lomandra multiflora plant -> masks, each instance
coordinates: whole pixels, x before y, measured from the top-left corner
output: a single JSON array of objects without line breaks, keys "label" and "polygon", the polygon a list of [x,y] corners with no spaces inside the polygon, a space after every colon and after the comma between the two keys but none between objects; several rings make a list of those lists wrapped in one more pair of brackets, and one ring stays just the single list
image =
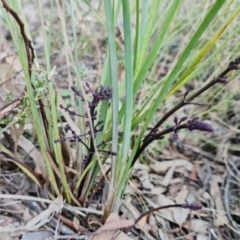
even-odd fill
[{"label": "lomandra multiflora plant", "polygon": [[[37,72],[34,64],[36,60],[32,43],[25,31],[28,21],[22,21],[20,16],[23,15],[19,1],[11,0],[6,1],[1,0],[7,24],[13,39],[17,38],[16,47],[23,70],[26,83],[26,90],[31,109],[31,114],[47,173],[43,182],[36,174],[26,167],[28,175],[35,181],[42,190],[44,198],[53,198],[62,194],[69,204],[87,206],[103,182],[108,187],[107,196],[103,202],[104,206],[104,219],[108,217],[111,212],[118,210],[132,167],[142,153],[152,142],[160,140],[170,133],[173,139],[177,141],[179,130],[213,132],[210,125],[199,119],[182,116],[175,117],[171,127],[165,129],[163,125],[176,111],[188,104],[202,105],[196,102],[195,98],[216,84],[227,84],[225,77],[229,71],[238,69],[239,58],[229,64],[225,71],[201,88],[187,94],[171,109],[148,131],[150,125],[157,111],[168,97],[198,75],[210,61],[215,59],[221,48],[238,33],[234,31],[220,45],[216,43],[236,17],[240,11],[240,5],[223,0],[211,1],[209,7],[204,7],[205,11],[198,16],[193,16],[192,21],[186,21],[192,31],[189,35],[168,74],[154,85],[147,94],[148,101],[135,106],[134,99],[140,91],[148,74],[155,71],[154,65],[165,53],[165,47],[179,32],[178,10],[184,1],[118,1],[104,0],[105,21],[101,21],[107,29],[108,50],[103,73],[101,78],[105,87],[92,91],[88,84],[86,87],[92,96],[92,100],[85,99],[85,94],[72,86],[72,90],[76,97],[84,101],[86,113],[82,112],[82,105],[75,111],[60,104],[61,110],[65,110],[73,117],[80,117],[85,119],[85,127],[80,124],[81,134],[77,133],[71,124],[67,125],[65,130],[70,131],[71,137],[60,138],[56,103],[57,97],[53,82],[54,70],[50,71],[51,67],[51,43],[54,38],[44,22],[45,18],[40,13],[43,36],[48,77],[47,76],[48,95],[36,101],[34,97],[35,90],[32,81]],[[79,47],[76,28],[80,26],[76,26],[77,1],[68,1],[71,14],[62,19],[63,30],[67,29],[65,25],[71,17],[72,30],[74,41],[67,45],[67,32],[60,31],[66,41],[66,46],[70,45],[69,52],[72,69],[76,77],[76,86],[81,84],[81,68],[78,57]],[[69,170],[65,161],[71,158],[71,153],[66,150],[65,140],[77,141],[85,151],[80,153],[75,161],[81,160],[81,164],[76,168]],[[121,9],[123,14],[122,48],[117,48],[116,31],[118,17]],[[122,59],[125,77],[120,90],[119,77],[119,59]],[[94,186],[98,176],[102,177],[98,185]],[[51,14],[56,8],[51,0]],[[178,207],[188,207],[192,209],[198,208],[187,205],[181,205]],[[105,164],[108,158],[111,158],[111,164]],[[198,9],[194,2],[192,11]],[[125,94],[124,99],[120,99],[121,92]],[[41,1],[38,1],[40,11],[42,8]],[[107,112],[106,122],[102,115]],[[125,49],[124,54],[117,49]],[[112,99],[111,106],[106,104]],[[139,125],[139,131],[136,135],[136,129]],[[72,57],[72,46],[75,51]],[[105,110],[97,113],[97,109]],[[61,5],[57,4],[60,12]],[[135,14],[136,20],[132,21]],[[66,157],[62,155],[67,152]],[[198,7],[202,7],[200,2]],[[184,24],[184,34],[186,33]]]},{"label": "lomandra multiflora plant", "polygon": [[[214,131],[211,125],[197,118],[188,119],[187,115],[179,118],[175,116],[173,126],[164,129],[162,126],[165,121],[178,110],[188,104],[192,104],[198,107],[202,103],[193,102],[191,101],[216,84],[227,84],[226,74],[233,70],[239,69],[240,61],[240,57],[230,63],[227,68],[217,77],[191,95],[188,93],[183,96],[182,100],[166,113],[144,137],[141,142],[131,164],[132,167],[143,151],[154,141],[163,139],[166,134],[172,133],[172,139],[176,141],[178,138],[178,132],[182,130],[210,132]],[[86,108],[87,107],[90,113],[90,118],[86,115],[80,115],[74,111],[60,104],[60,108],[65,110],[72,116],[81,117],[85,119],[86,133],[84,133],[79,135],[67,124],[65,130],[71,132],[72,136],[56,140],[55,143],[62,141],[71,140],[77,141],[83,145],[87,149],[87,153],[84,157],[82,164],[83,171],[90,163],[93,159],[94,155],[97,151],[105,153],[106,155],[114,156],[118,154],[109,150],[103,150],[106,146],[106,142],[104,141],[95,148],[94,147],[93,141],[96,141],[97,134],[103,130],[103,122],[97,119],[98,113],[96,109],[101,102],[111,100],[112,96],[112,91],[110,87],[106,87],[100,86],[100,88],[94,91],[91,89],[89,84],[87,82],[86,86],[91,94],[92,96],[92,101],[87,101],[84,98],[82,93],[73,86],[72,89],[76,96],[80,98],[83,102],[87,102]],[[179,204],[180,205],[171,205],[157,208],[148,212],[150,213],[156,210],[168,207],[182,207],[196,210],[200,209],[200,206]],[[90,139],[89,144],[83,141],[82,138],[88,136]],[[143,213],[136,221],[137,222],[147,213]],[[88,198],[91,199],[93,195],[91,193]],[[92,126],[93,132],[91,132],[90,126]],[[110,168],[106,174],[112,169]]]},{"label": "lomandra multiflora plant", "polygon": [[[240,57],[234,61],[230,62],[229,66],[217,77],[215,78],[205,86],[201,88],[195,93],[188,97],[189,93],[187,92],[181,101],[164,115],[150,131],[150,132],[145,135],[139,147],[133,162],[134,163],[139,156],[149,144],[156,140],[163,139],[166,134],[173,133],[172,139],[177,141],[178,137],[178,131],[184,129],[191,131],[195,130],[207,132],[213,132],[214,130],[211,125],[202,121],[197,118],[190,119],[186,116],[182,116],[179,120],[178,117],[174,117],[174,126],[164,129],[160,131],[160,128],[166,120],[178,110],[188,104],[201,105],[200,103],[191,102],[191,101],[210,88],[219,83],[222,84],[227,84],[226,75],[230,71],[239,69],[240,61]],[[100,86],[100,90],[93,91],[90,87],[89,83],[86,83],[87,88],[89,89],[92,95],[92,101],[88,102],[88,106],[91,118],[89,119],[87,115],[83,116],[78,114],[74,111],[62,105],[59,106],[66,111],[72,116],[83,117],[86,121],[86,133],[78,135],[72,129],[70,125],[66,125],[65,131],[71,130],[72,136],[67,138],[62,138],[55,141],[55,143],[62,141],[70,140],[74,140],[79,142],[83,144],[86,149],[88,150],[88,154],[84,158],[82,166],[84,170],[93,157],[95,151],[93,145],[93,139],[91,138],[96,138],[98,132],[101,132],[103,129],[103,122],[96,119],[98,114],[96,110],[99,103],[104,100],[110,100],[112,97],[112,91],[110,87],[106,87]],[[71,87],[72,91],[84,102],[84,98],[81,92],[74,87]],[[84,141],[83,143],[82,138],[87,136],[91,137],[90,146],[88,146]],[[101,152],[103,152],[109,155],[116,155],[117,153],[110,151],[98,150]],[[106,144],[104,141],[96,147],[101,148]],[[90,127],[91,123],[93,127],[93,136],[91,133]]]}]

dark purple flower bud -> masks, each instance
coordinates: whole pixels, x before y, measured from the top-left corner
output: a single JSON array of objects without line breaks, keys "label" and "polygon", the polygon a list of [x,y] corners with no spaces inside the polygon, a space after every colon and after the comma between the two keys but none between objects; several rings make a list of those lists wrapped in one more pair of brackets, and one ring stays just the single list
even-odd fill
[{"label": "dark purple flower bud", "polygon": [[239,68],[239,66],[238,66],[240,63],[240,57],[239,57],[235,59],[235,61],[230,62],[228,68],[230,70],[238,70]]},{"label": "dark purple flower bud", "polygon": [[157,138],[156,137],[158,131],[159,130],[155,128],[156,129],[152,129],[150,132],[150,136],[153,138]]},{"label": "dark purple flower bud", "polygon": [[236,61],[233,61],[229,63],[229,67],[227,67],[231,70],[235,70],[239,69],[238,64]]},{"label": "dark purple flower bud", "polygon": [[191,120],[194,121],[200,120],[199,119],[199,117],[195,117]]},{"label": "dark purple flower bud", "polygon": [[62,138],[55,140],[54,139],[54,143],[58,143],[63,141],[63,142],[67,140],[64,136],[63,138]]},{"label": "dark purple flower bud", "polygon": [[223,84],[227,84],[227,82],[225,78],[217,78],[216,77],[215,82]]},{"label": "dark purple flower bud", "polygon": [[83,102],[84,100],[84,99],[81,93],[81,91],[79,91],[74,87],[76,86],[71,86],[71,90],[75,93],[75,95],[79,96],[82,100]]},{"label": "dark purple flower bud", "polygon": [[115,152],[113,152],[109,150],[105,151],[106,150],[97,150],[100,152],[104,153],[108,155],[115,156],[117,156],[117,153]]},{"label": "dark purple flower bud", "polygon": [[185,117],[180,118],[179,124],[183,122],[189,118],[187,116],[183,116]]},{"label": "dark purple flower bud", "polygon": [[186,125],[186,126],[190,131],[197,130],[209,132],[213,132],[214,130],[210,124],[200,121],[197,119],[192,119],[194,120],[189,120]]},{"label": "dark purple flower bud", "polygon": [[202,206],[194,204],[184,203],[186,204],[182,204],[183,209],[184,208],[188,208],[192,210],[196,210],[194,211],[202,209]]},{"label": "dark purple flower bud", "polygon": [[177,125],[178,123],[178,119],[175,115],[174,119],[174,123]]},{"label": "dark purple flower bud", "polygon": [[85,155],[82,163],[82,169],[84,170],[87,166],[89,163],[89,159],[90,161],[89,155]]},{"label": "dark purple flower bud", "polygon": [[173,141],[179,140],[178,139],[178,134],[175,132],[173,135]]}]

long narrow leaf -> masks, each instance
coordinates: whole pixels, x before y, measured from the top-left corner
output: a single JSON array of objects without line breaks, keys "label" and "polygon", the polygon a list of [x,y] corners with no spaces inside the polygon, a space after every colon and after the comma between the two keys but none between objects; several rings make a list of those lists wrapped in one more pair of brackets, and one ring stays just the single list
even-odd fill
[{"label": "long narrow leaf", "polygon": [[[118,149],[118,103],[119,99],[118,94],[118,72],[117,57],[115,39],[114,22],[114,18],[113,13],[112,4],[110,0],[104,0],[104,4],[106,16],[106,19],[108,38],[109,53],[110,59],[110,67],[111,71],[112,89],[113,93],[112,104],[112,110],[113,114],[112,125],[112,151],[116,153],[117,153]],[[116,162],[117,158],[114,156],[112,156],[112,162],[111,167],[112,165],[111,186],[109,187],[113,188],[115,184],[116,179],[115,176],[117,173]],[[107,199],[112,199],[111,195],[114,194],[113,189],[111,190],[110,191],[109,198]]]},{"label": "long narrow leaf", "polygon": [[166,97],[166,98],[171,95],[175,93],[177,91],[184,85],[188,82],[186,77],[192,72],[197,65],[203,58],[208,53],[218,40],[224,32],[226,29],[240,12],[240,5],[231,15],[227,21],[225,22],[224,23],[215,34],[202,49],[196,57],[192,62],[191,64],[185,71],[180,78],[177,83],[173,88],[168,94]]},{"label": "long narrow leaf", "polygon": [[145,31],[142,35],[143,39],[140,46],[141,46],[139,49],[140,51],[138,55],[136,70],[135,75],[137,75],[142,67],[144,62],[145,62],[145,58],[149,45],[150,41],[153,31],[153,27],[155,23],[157,14],[158,13],[159,5],[162,2],[160,1],[153,1],[151,6],[149,10],[147,25]]},{"label": "long narrow leaf", "polygon": [[124,127],[123,140],[122,153],[120,156],[121,161],[118,162],[117,168],[123,170],[126,162],[130,146],[131,130],[131,126],[133,114],[133,51],[132,47],[131,26],[130,9],[128,1],[123,0],[122,2],[123,10],[124,31],[125,43],[125,99],[127,106],[125,109]]}]

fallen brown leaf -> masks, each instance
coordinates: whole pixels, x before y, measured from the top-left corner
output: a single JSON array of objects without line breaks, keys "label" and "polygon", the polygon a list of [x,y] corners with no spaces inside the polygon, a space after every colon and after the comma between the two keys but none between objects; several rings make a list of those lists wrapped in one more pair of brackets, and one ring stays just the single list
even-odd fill
[{"label": "fallen brown leaf", "polygon": [[210,226],[211,226],[209,222],[199,219],[193,219],[186,221],[183,225],[183,227],[190,230],[191,231],[195,231],[201,233],[207,233],[209,230]]},{"label": "fallen brown leaf", "polygon": [[[131,203],[131,199],[130,197],[126,199],[124,204],[126,208],[126,212],[127,218],[132,219],[132,218],[134,219],[138,218],[141,214],[137,208]],[[145,229],[143,230],[148,231],[148,229],[146,229],[147,221],[147,216],[146,216],[142,218],[141,219],[138,223],[137,223],[135,227],[138,229]]]},{"label": "fallen brown leaf", "polygon": [[88,238],[88,240],[134,240],[121,231],[117,231],[113,230],[111,231],[103,232],[97,235],[93,235],[95,236],[93,237]]},{"label": "fallen brown leaf", "polygon": [[116,230],[125,228],[134,225],[134,221],[132,220],[121,219],[117,214],[118,213],[112,213],[109,217],[104,225],[96,231],[99,232],[109,230]]},{"label": "fallen brown leaf", "polygon": [[161,181],[161,185],[162,185],[166,187],[170,185],[170,182],[172,179],[174,173],[175,167],[176,166],[172,166],[168,171],[165,176],[162,182]]},{"label": "fallen brown leaf", "polygon": [[[132,239],[130,238],[125,238],[128,237],[128,236],[120,231],[118,230],[125,228],[130,227],[134,225],[134,221],[133,220],[129,220],[121,219],[117,212],[113,213],[112,212],[106,221],[106,222],[103,226],[98,229],[94,235],[89,238],[89,240],[110,240],[115,239],[119,240],[128,239]],[[118,235],[120,235],[120,239],[119,237]]]},{"label": "fallen brown leaf", "polygon": [[189,175],[189,178],[192,180],[196,180],[197,178],[198,172],[200,168],[199,165],[195,164],[195,166],[194,164],[191,172]]},{"label": "fallen brown leaf", "polygon": [[150,168],[155,172],[160,173],[164,173],[170,168],[174,166],[176,168],[181,166],[182,167],[186,168],[188,171],[192,171],[193,164],[186,160],[173,160],[171,161],[155,162],[154,164],[150,165]]}]

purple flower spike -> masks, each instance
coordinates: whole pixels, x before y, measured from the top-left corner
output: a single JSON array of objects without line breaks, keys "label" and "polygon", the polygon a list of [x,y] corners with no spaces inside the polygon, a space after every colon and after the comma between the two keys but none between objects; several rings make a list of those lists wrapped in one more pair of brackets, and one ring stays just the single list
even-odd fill
[{"label": "purple flower spike", "polygon": [[213,132],[214,130],[210,124],[203,122],[197,119],[192,119],[194,120],[189,120],[186,125],[186,126],[190,131],[197,130],[209,132]]},{"label": "purple flower spike", "polygon": [[173,135],[173,141],[179,140],[178,139],[178,135],[179,134],[175,133]]},{"label": "purple flower spike", "polygon": [[187,203],[183,204],[182,205],[183,208],[187,208],[195,211],[202,209],[202,206],[196,204],[192,204]]}]

